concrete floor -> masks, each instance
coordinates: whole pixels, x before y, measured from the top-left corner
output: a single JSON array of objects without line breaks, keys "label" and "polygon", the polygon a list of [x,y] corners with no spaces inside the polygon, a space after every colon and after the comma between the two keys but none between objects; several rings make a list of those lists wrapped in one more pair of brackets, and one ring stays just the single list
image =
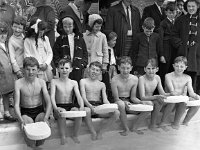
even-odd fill
[{"label": "concrete floor", "polygon": [[[160,132],[153,132],[149,130],[144,130],[145,134],[143,135],[138,135],[135,133],[130,133],[128,136],[124,137],[120,136],[118,132],[117,131],[107,132],[103,135],[103,139],[101,140],[95,141],[91,141],[90,139],[90,135],[84,135],[79,137],[79,138],[81,142],[80,144],[76,144],[69,138],[67,143],[63,146],[62,147],[59,143],[59,139],[47,140],[44,145],[40,148],[38,149],[43,150],[199,150],[200,148],[200,122],[194,122],[187,127],[185,126],[181,126],[179,130],[175,130],[170,127],[168,127],[169,131],[168,132],[162,131],[164,130],[159,129]],[[4,146],[0,147],[1,150],[32,150],[29,148],[24,144],[22,145],[12,145],[4,147]]]}]

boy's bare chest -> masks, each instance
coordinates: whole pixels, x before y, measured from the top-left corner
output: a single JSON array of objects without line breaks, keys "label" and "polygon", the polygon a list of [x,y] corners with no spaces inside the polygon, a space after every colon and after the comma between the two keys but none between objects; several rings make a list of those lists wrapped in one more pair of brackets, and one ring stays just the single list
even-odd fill
[{"label": "boy's bare chest", "polygon": [[145,87],[145,91],[148,92],[154,92],[155,88],[156,90],[157,84],[158,84],[156,80],[151,81],[145,80],[144,87]]}]

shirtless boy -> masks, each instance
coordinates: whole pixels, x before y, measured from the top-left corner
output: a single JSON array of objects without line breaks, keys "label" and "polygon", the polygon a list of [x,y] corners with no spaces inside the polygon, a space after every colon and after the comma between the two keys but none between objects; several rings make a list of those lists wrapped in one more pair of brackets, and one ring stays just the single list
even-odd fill
[{"label": "shirtless boy", "polygon": [[[158,131],[156,128],[157,119],[161,108],[164,103],[164,99],[168,94],[164,91],[162,86],[160,77],[157,75],[156,74],[157,70],[158,72],[158,66],[157,62],[155,58],[152,58],[147,61],[144,69],[145,73],[144,75],[139,77],[139,91],[140,97],[142,101],[147,101],[151,102],[154,107],[153,111],[151,113],[151,122],[149,128],[153,131]],[[156,89],[157,88],[160,95],[153,95],[153,94]]]},{"label": "shirtless boy", "polygon": [[85,107],[85,108],[87,115],[85,119],[86,121],[86,123],[91,133],[91,136],[92,140],[101,139],[102,137],[103,129],[104,131],[107,127],[113,125],[111,124],[119,118],[119,111],[117,110],[114,112],[106,114],[99,114],[96,116],[103,118],[105,118],[101,123],[97,130],[97,132],[95,129],[92,123],[92,121],[91,116],[95,115],[94,108],[99,105],[104,104],[109,104],[106,93],[106,88],[104,83],[99,81],[98,78],[101,73],[102,68],[102,64],[100,62],[96,61],[95,62],[91,62],[89,66],[89,77],[84,79],[81,79],[80,84],[81,94],[85,104],[88,107]]},{"label": "shirtless boy", "polygon": [[[184,73],[187,67],[187,59],[181,55],[174,60],[174,64],[173,65],[174,71],[170,73],[166,74],[165,78],[165,82],[167,90],[171,93],[171,95],[177,96],[181,95],[185,95],[188,93],[190,97],[190,100],[195,100],[200,99],[200,96],[195,93],[194,92],[192,85],[192,80],[190,76]],[[174,121],[172,124],[172,128],[177,129],[179,129],[180,123],[181,118],[186,110],[186,103],[177,103],[175,106],[176,110],[175,111],[175,116]],[[199,107],[189,107],[186,115],[183,121],[184,126],[185,125],[188,125],[188,123],[191,119],[196,113],[198,111]],[[171,113],[173,108],[174,108],[174,104],[167,104],[166,108],[165,108],[161,122],[161,126],[164,126],[170,113]]]},{"label": "shirtless boy", "polygon": [[[15,83],[15,108],[16,114],[21,125],[23,131],[23,125],[35,122],[43,121],[47,122],[50,114],[51,108],[51,104],[45,81],[41,79],[37,78],[37,76],[39,65],[38,61],[33,57],[26,57],[23,62],[24,73],[24,77],[20,79],[18,79]],[[33,147],[38,146],[44,143],[44,140],[40,141],[36,141],[36,142],[29,139],[28,139],[25,134],[25,140],[29,146]],[[46,107],[44,111],[43,101],[44,100]]]},{"label": "shirtless boy", "polygon": [[[58,122],[58,127],[60,132],[61,138],[61,144],[64,145],[66,141],[65,133],[66,127],[66,119],[62,117],[60,113],[64,111],[73,111],[84,110],[83,100],[82,99],[79,90],[77,81],[69,79],[69,75],[72,70],[71,61],[67,59],[61,59],[58,64],[58,71],[60,74],[60,78],[58,79],[52,79],[51,84],[51,99],[54,111],[54,115]],[[79,139],[78,138],[78,133],[82,122],[82,118],[80,117],[74,119],[75,122],[74,129],[72,137],[75,143],[80,143]],[[72,100],[73,92],[74,92],[78,102],[79,106],[78,106],[76,106]],[[81,108],[79,109],[78,107],[79,107]]]},{"label": "shirtless boy", "polygon": [[[132,69],[132,62],[129,56],[122,56],[120,60],[118,66],[118,68],[120,72],[121,73],[113,77],[111,84],[112,92],[115,101],[118,105],[118,106],[120,113],[120,119],[122,123],[123,127],[123,131],[119,133],[123,136],[129,135],[128,134],[129,130],[127,122],[127,117],[126,112],[134,114],[138,114],[138,112],[132,111],[129,109],[129,105],[133,103],[136,104],[145,104],[136,97],[136,93],[138,82],[138,78],[130,73],[130,72]],[[140,113],[135,122],[130,129],[130,130],[135,132],[138,134],[143,134],[143,132],[139,130],[138,129],[140,122],[144,120],[148,115],[149,112],[143,112],[141,113]]]}]

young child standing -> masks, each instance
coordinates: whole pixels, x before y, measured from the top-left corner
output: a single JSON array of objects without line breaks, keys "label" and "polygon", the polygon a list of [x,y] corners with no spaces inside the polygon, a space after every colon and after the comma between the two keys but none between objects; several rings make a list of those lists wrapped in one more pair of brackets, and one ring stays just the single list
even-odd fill
[{"label": "young child standing", "polygon": [[79,83],[79,82],[82,78],[85,67],[86,68],[88,61],[88,55],[86,45],[81,33],[78,30],[76,23],[72,17],[66,17],[62,19],[62,27],[64,31],[61,35],[57,38],[53,48],[53,59],[56,66],[57,66],[60,59],[68,57],[72,62],[72,65],[73,69],[69,76],[70,79],[75,80]]},{"label": "young child standing", "polygon": [[[132,111],[129,109],[129,105],[132,104],[151,104],[152,103],[140,101],[136,96],[136,92],[138,83],[138,78],[130,73],[132,69],[132,63],[131,58],[127,56],[122,56],[119,61],[118,68],[120,72],[121,73],[113,77],[111,84],[112,92],[115,101],[118,105],[118,106],[120,113],[120,119],[122,123],[123,127],[123,131],[119,133],[123,136],[127,136],[129,131],[129,129],[127,121],[127,117],[126,113],[138,114],[138,112]],[[131,127],[130,130],[135,132],[138,134],[144,134],[142,131],[138,130],[139,124],[148,116],[149,112],[141,112],[134,123]]]},{"label": "young child standing", "polygon": [[0,21],[0,86],[1,86],[0,90],[0,94],[1,94],[3,99],[4,115],[4,119],[10,121],[16,121],[16,119],[12,117],[10,113],[9,112],[9,100],[13,91],[14,91],[14,77],[12,67],[8,50],[7,38],[8,34],[8,30],[9,30],[6,23],[2,21]]},{"label": "young child standing", "polygon": [[[58,70],[60,74],[60,78],[58,79],[52,79],[51,84],[51,99],[54,111],[54,115],[58,122],[58,127],[60,132],[61,138],[61,144],[64,145],[66,141],[65,133],[66,127],[66,118],[61,117],[61,116],[60,112],[67,111],[73,111],[84,110],[84,104],[81,96],[79,90],[77,81],[69,79],[69,75],[72,70],[72,65],[70,60],[66,59],[61,59],[58,63]],[[74,129],[72,137],[75,143],[80,143],[80,141],[78,139],[78,133],[82,122],[82,118],[78,118],[80,117],[74,119],[75,121]],[[76,106],[72,100],[73,92],[74,92],[78,102],[79,106]]]},{"label": "young child standing", "polygon": [[166,7],[165,9],[165,13],[167,17],[160,23],[159,32],[160,37],[161,41],[160,55],[159,74],[161,78],[161,80],[164,86],[165,74],[170,72],[173,71],[172,65],[175,58],[177,54],[176,53],[176,49],[172,46],[171,41],[171,34],[173,26],[175,21],[176,13],[176,4],[173,2],[169,2]]},{"label": "young child standing", "polygon": [[[118,119],[119,115],[119,111],[117,110],[111,113],[103,114],[95,114],[94,109],[96,106],[104,104],[109,104],[106,93],[106,88],[104,83],[99,81],[98,78],[101,73],[102,69],[102,65],[100,62],[96,61],[95,62],[91,62],[89,66],[89,77],[84,79],[81,79],[80,84],[80,88],[82,97],[84,101],[86,108],[85,108],[87,115],[85,119],[86,121],[86,123],[91,133],[92,140],[101,139],[102,137],[103,130],[104,130],[110,126]],[[97,132],[95,129],[92,123],[92,121],[91,117],[95,115],[99,116],[97,117],[105,118],[101,123],[97,130]]]},{"label": "young child standing", "polygon": [[[190,76],[184,73],[187,67],[187,61],[186,57],[182,56],[178,56],[180,57],[175,58],[173,66],[174,67],[174,71],[170,73],[166,74],[165,81],[166,86],[167,90],[171,93],[171,95],[177,96],[181,95],[185,95],[188,93],[191,98],[196,100],[199,99],[200,99],[200,96],[194,92],[192,85],[192,80]],[[177,103],[175,106],[175,116],[174,121],[172,124],[172,128],[177,129],[179,129],[180,123],[181,118],[186,110],[186,103],[182,102],[183,103]],[[171,112],[174,107],[174,104],[167,104],[164,110],[160,125],[163,126],[167,125],[166,124],[167,119]],[[186,115],[183,121],[183,124],[187,125],[191,119],[196,113],[198,111],[199,107],[195,106],[196,107],[189,107]]]},{"label": "young child standing", "polygon": [[50,82],[53,76],[52,71],[51,63],[53,56],[53,54],[48,37],[44,34],[47,26],[46,22],[43,21],[36,17],[30,21],[30,24],[27,30],[24,43],[24,57],[34,57],[38,60],[39,64],[39,66],[38,77],[45,80],[46,82]]},{"label": "young child standing", "polygon": [[[155,58],[151,58],[153,59],[149,59],[146,63],[146,67],[144,69],[145,73],[144,75],[139,77],[139,89],[140,97],[142,101],[150,101],[154,107],[153,111],[151,113],[151,122],[149,128],[153,131],[157,131],[156,126],[158,116],[161,109],[164,103],[164,98],[170,94],[165,93],[162,86],[160,77],[157,75],[156,74],[158,70],[158,66],[157,61]],[[153,95],[157,88],[160,95]]]},{"label": "young child standing", "polygon": [[144,72],[145,63],[149,58],[153,58],[158,59],[160,47],[160,39],[159,34],[153,32],[155,27],[154,22],[154,20],[150,17],[149,17],[145,19],[143,24],[142,26],[143,30],[144,31],[138,34],[137,35],[133,41],[133,51],[132,60],[136,63],[132,65],[136,68],[134,68],[134,71],[136,71],[136,74],[142,75],[146,72]]},{"label": "young child standing", "polygon": [[24,30],[26,26],[26,20],[21,16],[16,16],[14,19],[12,26],[13,34],[10,38],[8,44],[10,57],[12,65],[13,70],[16,75],[18,79],[23,77],[23,68],[24,50]]},{"label": "young child standing", "polygon": [[100,31],[101,29],[102,23],[103,25],[103,20],[100,15],[96,14],[93,14],[89,16],[88,26],[89,24],[90,29],[86,31],[83,35],[84,39],[86,43],[88,54],[88,64],[92,63],[90,62],[99,61],[103,66],[103,68],[101,69],[106,70],[107,68],[107,64],[109,63],[108,48],[107,40],[105,34]]}]

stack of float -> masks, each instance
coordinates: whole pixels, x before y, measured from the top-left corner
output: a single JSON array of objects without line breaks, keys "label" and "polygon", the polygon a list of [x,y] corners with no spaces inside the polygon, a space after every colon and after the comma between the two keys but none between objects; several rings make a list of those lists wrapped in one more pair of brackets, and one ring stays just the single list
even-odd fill
[{"label": "stack of float", "polygon": [[104,105],[100,105],[94,108],[94,112],[97,114],[104,114],[108,113],[113,112],[118,109],[118,108],[117,104],[102,104]]}]

